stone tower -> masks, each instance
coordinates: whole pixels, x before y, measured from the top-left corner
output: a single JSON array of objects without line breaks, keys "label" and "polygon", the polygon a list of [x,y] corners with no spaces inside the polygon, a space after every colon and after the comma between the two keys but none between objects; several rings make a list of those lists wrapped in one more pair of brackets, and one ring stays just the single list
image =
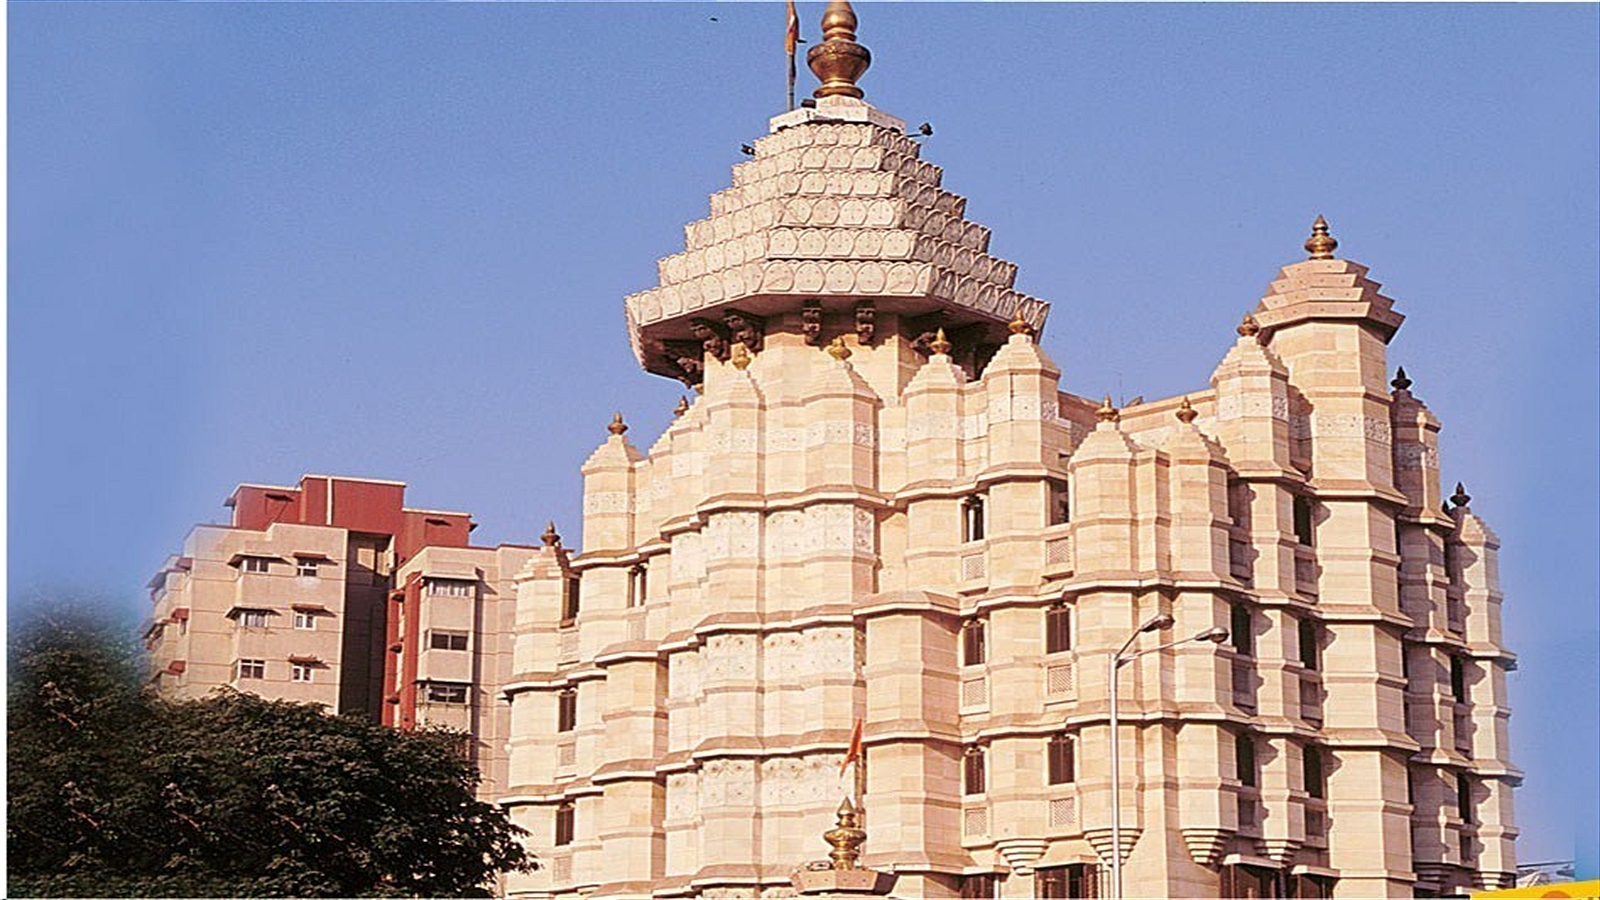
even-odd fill
[{"label": "stone tower", "polygon": [[[898,120],[864,102],[856,83],[867,62],[848,3],[831,3],[811,63],[823,85],[813,103],[776,117],[704,219],[686,226],[686,251],[661,260],[659,286],[626,298],[628,333],[642,366],[699,392],[645,454],[629,441],[620,414],[584,468],[583,553],[571,556],[552,531],[519,580],[508,805],[545,867],[505,885],[510,896],[784,896],[792,869],[820,858],[842,794],[858,797],[868,837],[861,862],[897,873],[896,897],[1106,895],[1113,797],[1118,798],[1126,896],[1401,896],[1506,882],[1514,871],[1504,676],[1513,659],[1500,646],[1494,536],[1465,504],[1441,509],[1436,421],[1402,383],[1389,390],[1386,347],[1401,320],[1362,266],[1334,257],[1335,242],[1319,219],[1303,261],[1282,269],[1204,389],[1123,409],[1061,390],[1061,373],[1036,344],[1050,307],[1014,290],[1015,266],[987,254],[988,238]],[[1119,681],[1121,790],[1112,793],[1107,663],[1129,636],[1165,615],[1171,627],[1137,638]],[[863,722],[865,761],[841,782],[841,764],[856,721]],[[1226,628],[1226,644],[1181,640]]]}]

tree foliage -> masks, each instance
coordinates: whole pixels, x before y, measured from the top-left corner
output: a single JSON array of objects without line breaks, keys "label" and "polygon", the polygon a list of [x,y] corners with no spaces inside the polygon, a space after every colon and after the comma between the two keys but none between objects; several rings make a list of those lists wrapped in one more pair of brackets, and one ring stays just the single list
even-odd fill
[{"label": "tree foliage", "polygon": [[59,620],[24,629],[12,648],[8,725],[8,888],[11,896],[486,896],[496,873],[533,865],[501,809],[473,798],[478,775],[462,752],[462,735],[444,731],[398,732],[353,716],[329,716],[318,708],[223,690],[201,700],[172,702],[142,691],[138,649],[91,623]]}]

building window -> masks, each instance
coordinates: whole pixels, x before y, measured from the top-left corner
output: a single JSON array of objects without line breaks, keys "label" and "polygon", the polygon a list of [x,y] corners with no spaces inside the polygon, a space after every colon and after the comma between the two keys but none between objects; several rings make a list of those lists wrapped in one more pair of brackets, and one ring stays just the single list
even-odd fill
[{"label": "building window", "polygon": [[1230,640],[1233,647],[1240,655],[1248,656],[1253,655],[1253,628],[1251,611],[1248,606],[1242,603],[1234,603],[1231,608],[1230,633]]},{"label": "building window", "polygon": [[308,611],[294,611],[293,626],[295,630],[315,630],[316,626],[316,615]]},{"label": "building window", "polygon": [[960,882],[960,890],[959,897],[963,900],[991,900],[996,897],[997,881],[993,874],[963,875]]},{"label": "building window", "polygon": [[986,622],[981,619],[973,619],[964,623],[962,629],[962,664],[966,666],[982,665],[986,660]]},{"label": "building window", "polygon": [[1313,546],[1314,531],[1313,524],[1313,505],[1311,499],[1297,494],[1293,499],[1293,522],[1294,532],[1297,542],[1303,546]]},{"label": "building window", "polygon": [[426,697],[428,702],[448,704],[467,704],[469,686],[465,684],[435,683],[430,683],[427,687]]},{"label": "building window", "polygon": [[1284,896],[1280,889],[1280,872],[1274,869],[1245,865],[1223,865],[1221,873],[1221,896],[1229,898],[1267,898]]},{"label": "building window", "polygon": [[581,579],[577,576],[566,578],[562,597],[561,624],[566,625],[572,624],[579,614],[581,603]]},{"label": "building window", "polygon": [[266,665],[265,660],[257,659],[238,659],[235,664],[235,680],[257,680],[265,678]]},{"label": "building window", "polygon": [[1069,483],[1063,480],[1050,480],[1049,485],[1049,494],[1048,525],[1057,525],[1068,524],[1071,520]]},{"label": "building window", "polygon": [[1076,739],[1074,735],[1058,734],[1050,738],[1047,749],[1048,775],[1048,784],[1053,785],[1075,783],[1075,749]]},{"label": "building window", "polygon": [[1302,664],[1309,670],[1317,670],[1319,666],[1319,631],[1316,621],[1308,618],[1301,618],[1298,623],[1299,658]]},{"label": "building window", "polygon": [[963,759],[963,794],[968,795],[974,795],[983,794],[986,789],[986,774],[985,767],[986,753],[983,747],[976,745],[971,745],[965,748]]},{"label": "building window", "polygon": [[1324,799],[1326,794],[1322,752],[1318,746],[1309,744],[1304,747],[1303,754],[1303,775],[1305,789],[1309,797],[1317,799]]},{"label": "building window", "polygon": [[267,628],[269,612],[265,610],[252,609],[238,610],[236,621],[238,627],[247,628]]},{"label": "building window", "polygon": [[1036,869],[1035,882],[1035,898],[1093,898],[1098,896],[1098,870],[1095,864],[1081,864]]},{"label": "building window", "polygon": [[1449,656],[1450,664],[1450,680],[1452,696],[1457,703],[1467,703],[1467,695],[1465,667],[1460,656]]},{"label": "building window", "polygon": [[985,502],[983,496],[973,495],[965,499],[962,503],[962,541],[967,542],[979,541],[985,539]]},{"label": "building window", "polygon": [[[1291,874],[1288,878],[1290,897],[1306,900],[1322,900],[1333,897],[1333,889],[1334,879],[1324,876],[1319,876],[1304,874]],[[1424,897],[1424,892],[1418,891],[1415,896]]]},{"label": "building window", "polygon": [[469,635],[464,631],[457,631],[433,629],[430,633],[429,649],[455,651],[464,651],[468,649]]},{"label": "building window", "polygon": [[308,683],[313,681],[313,667],[311,664],[302,662],[291,662],[291,681]]},{"label": "building window", "polygon": [[1458,816],[1463,824],[1473,824],[1474,820],[1471,787],[1470,781],[1467,775],[1463,773],[1456,773],[1456,795]]},{"label": "building window", "polygon": [[270,560],[265,557],[248,556],[243,558],[242,565],[243,572],[262,574],[270,572]]},{"label": "building window", "polygon": [[628,608],[644,606],[648,599],[648,570],[646,564],[641,563],[632,567],[629,572],[628,593]]},{"label": "building window", "polygon": [[1257,770],[1255,749],[1253,738],[1249,733],[1239,733],[1235,740],[1236,777],[1242,786],[1253,787],[1257,786]]},{"label": "building window", "polygon": [[573,842],[575,827],[575,808],[572,802],[566,801],[557,806],[555,814],[554,831],[554,846],[568,846]]},{"label": "building window", "polygon": [[297,576],[315,578],[318,576],[318,561],[314,559],[304,558],[297,559]]},{"label": "building window", "polygon": [[570,732],[576,728],[577,720],[577,689],[569,687],[562,690],[558,693],[558,715],[557,732]]},{"label": "building window", "polygon": [[1046,653],[1058,653],[1072,650],[1071,609],[1065,605],[1058,605],[1048,608],[1045,615]]},{"label": "building window", "polygon": [[430,596],[469,599],[474,598],[476,594],[476,582],[456,579],[429,579],[428,584],[428,592]]}]

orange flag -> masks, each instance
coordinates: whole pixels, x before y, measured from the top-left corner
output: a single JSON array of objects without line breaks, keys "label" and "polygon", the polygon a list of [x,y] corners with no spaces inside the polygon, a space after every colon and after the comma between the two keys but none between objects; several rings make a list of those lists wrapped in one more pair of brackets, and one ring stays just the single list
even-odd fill
[{"label": "orange flag", "polygon": [[862,744],[862,733],[863,723],[861,719],[857,718],[854,724],[848,749],[840,765],[841,776],[851,763],[858,761],[862,756],[863,751]]},{"label": "orange flag", "polygon": [[787,28],[785,42],[786,52],[791,55],[795,55],[799,34],[799,21],[793,0],[787,0]]}]

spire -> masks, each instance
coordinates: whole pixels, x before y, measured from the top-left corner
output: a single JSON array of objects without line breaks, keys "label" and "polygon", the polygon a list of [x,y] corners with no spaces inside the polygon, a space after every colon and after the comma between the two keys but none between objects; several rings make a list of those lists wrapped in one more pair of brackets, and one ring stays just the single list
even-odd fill
[{"label": "spire", "polygon": [[1239,335],[1245,337],[1254,337],[1259,333],[1260,329],[1258,323],[1252,314],[1245,314],[1239,326],[1235,329]]},{"label": "spire", "polygon": [[1120,413],[1113,404],[1110,395],[1106,393],[1102,405],[1096,411],[1097,419],[1102,422],[1118,422],[1120,419]]},{"label": "spire", "polygon": [[1174,415],[1184,424],[1192,424],[1198,415],[1198,412],[1194,409],[1187,394],[1183,399],[1181,405]]},{"label": "spire", "polygon": [[551,520],[541,536],[542,543],[547,547],[556,547],[560,545],[561,539],[560,535],[557,533],[555,523]]},{"label": "spire", "polygon": [[822,83],[813,93],[818,98],[837,96],[861,98],[864,93],[855,83],[872,63],[870,51],[854,39],[857,19],[849,0],[831,0],[821,20],[824,40],[810,49],[807,54],[807,64]]},{"label": "spire", "polygon": [[1323,216],[1318,215],[1313,225],[1311,237],[1305,242],[1304,247],[1309,253],[1309,258],[1314,260],[1334,258],[1333,251],[1338,247],[1338,241],[1329,234],[1329,225]]},{"label": "spire", "polygon": [[628,426],[624,422],[622,414],[619,410],[614,415],[612,422],[606,428],[612,435],[621,436],[628,430]]},{"label": "spire", "polygon": [[1397,370],[1396,376],[1391,382],[1391,386],[1397,391],[1409,389],[1413,383],[1408,377],[1402,365]]},{"label": "spire", "polygon": [[952,344],[948,341],[943,328],[939,327],[936,331],[936,335],[933,341],[929,345],[930,350],[935,354],[940,355],[948,355],[952,348]]},{"label": "spire", "polygon": [[1455,485],[1455,490],[1450,500],[1455,507],[1459,509],[1468,507],[1472,498],[1466,493],[1463,483],[1459,482]]},{"label": "spire", "polygon": [[675,417],[681,417],[689,410],[690,406],[686,396],[680,396],[679,402],[673,411]]},{"label": "spire", "polygon": [[826,348],[826,352],[835,359],[841,361],[847,360],[852,354],[852,353],[846,344],[843,335],[835,338]]}]

